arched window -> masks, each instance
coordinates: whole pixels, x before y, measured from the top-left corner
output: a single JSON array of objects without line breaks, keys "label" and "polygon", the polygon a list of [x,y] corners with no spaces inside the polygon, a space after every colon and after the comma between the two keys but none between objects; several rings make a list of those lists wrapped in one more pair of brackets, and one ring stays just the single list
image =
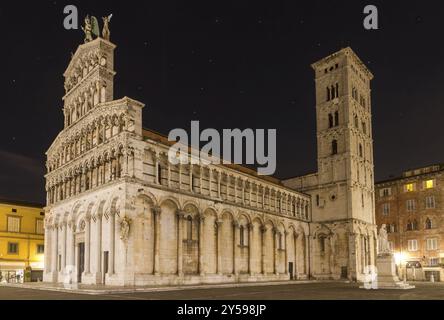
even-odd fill
[{"label": "arched window", "polygon": [[327,101],[330,101],[331,99],[331,92],[329,87],[327,87]]},{"label": "arched window", "polygon": [[355,127],[358,129],[359,128],[358,117],[359,116],[355,115],[354,120]]},{"label": "arched window", "polygon": [[192,229],[193,225],[192,222],[192,218],[190,215],[187,219],[187,240],[192,240]]},{"label": "arched window", "polygon": [[245,245],[244,232],[245,231],[244,226],[241,225],[239,230],[240,234],[240,246],[244,246]]},{"label": "arched window", "polygon": [[432,227],[432,220],[429,218],[427,218],[425,225],[425,229],[429,230],[432,229],[433,225]]},{"label": "arched window", "polygon": [[333,123],[333,118],[332,114],[329,114],[328,116],[329,120],[328,118],[329,124],[329,128],[331,128],[335,125]]},{"label": "arched window", "polygon": [[157,180],[158,184],[162,184],[162,168],[160,164],[158,164],[157,171]]},{"label": "arched window", "polygon": [[359,156],[362,157],[363,157],[363,149],[362,144],[359,144]]},{"label": "arched window", "polygon": [[320,253],[325,253],[325,237],[323,236],[322,235],[319,239],[319,245]]},{"label": "arched window", "polygon": [[338,144],[337,140],[333,140],[332,143],[332,155],[334,155],[338,154]]},{"label": "arched window", "polygon": [[338,126],[339,124],[339,112],[337,111],[336,110],[334,118],[335,122],[334,120],[335,124],[333,125]]}]

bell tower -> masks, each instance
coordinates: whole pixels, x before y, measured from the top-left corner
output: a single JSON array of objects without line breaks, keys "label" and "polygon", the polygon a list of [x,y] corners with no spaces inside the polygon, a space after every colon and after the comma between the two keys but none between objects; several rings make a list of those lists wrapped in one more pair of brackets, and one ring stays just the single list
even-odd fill
[{"label": "bell tower", "polygon": [[311,195],[312,199],[312,222],[311,226],[312,244],[312,275],[319,279],[336,279],[343,278],[363,280],[374,263],[376,255],[376,236],[374,198],[374,176],[370,86],[373,76],[351,48],[345,48],[313,64],[315,75],[317,134],[317,161],[318,169],[316,173],[283,181],[286,186]]},{"label": "bell tower", "polygon": [[65,95],[63,98],[64,103],[65,129],[72,125],[87,114],[99,104],[109,102],[114,99],[113,92],[115,71],[114,70],[114,50],[116,46],[107,40],[97,37],[97,38],[79,46],[64,74],[65,82],[64,81]]},{"label": "bell tower", "polygon": [[[319,192],[315,194],[316,208],[313,213],[313,220],[318,221],[330,221],[342,219],[356,219],[365,223],[374,224],[375,220],[374,211],[374,179],[373,148],[371,114],[371,94],[370,83],[373,78],[372,74],[350,48],[346,48],[311,65],[315,72],[317,125],[318,175]],[[323,210],[327,203],[334,210]]]}]

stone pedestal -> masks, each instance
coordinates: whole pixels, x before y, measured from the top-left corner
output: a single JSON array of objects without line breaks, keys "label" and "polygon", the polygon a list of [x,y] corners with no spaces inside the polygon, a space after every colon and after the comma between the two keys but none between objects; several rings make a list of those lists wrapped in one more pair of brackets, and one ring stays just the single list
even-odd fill
[{"label": "stone pedestal", "polygon": [[415,288],[415,286],[410,285],[400,280],[396,274],[396,266],[394,257],[392,253],[385,253],[377,255],[377,276],[375,282],[377,283],[372,283],[371,288],[374,289],[400,289],[402,290]]}]

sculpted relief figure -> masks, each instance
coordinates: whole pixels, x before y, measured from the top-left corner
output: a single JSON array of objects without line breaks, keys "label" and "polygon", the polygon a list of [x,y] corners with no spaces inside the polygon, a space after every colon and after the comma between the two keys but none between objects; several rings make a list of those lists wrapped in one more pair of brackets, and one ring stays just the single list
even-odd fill
[{"label": "sculpted relief figure", "polygon": [[382,254],[391,253],[391,251],[389,247],[388,238],[386,227],[386,225],[384,224],[380,227],[378,240],[379,248],[379,254]]},{"label": "sculpted relief figure", "polygon": [[126,217],[125,217],[121,220],[120,225],[120,239],[123,241],[127,241],[129,236],[130,226],[130,219]]}]

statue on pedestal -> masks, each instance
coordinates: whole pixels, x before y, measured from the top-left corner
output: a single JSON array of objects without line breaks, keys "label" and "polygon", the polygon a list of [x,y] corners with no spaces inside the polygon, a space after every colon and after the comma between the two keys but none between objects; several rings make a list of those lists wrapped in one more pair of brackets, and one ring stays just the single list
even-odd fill
[{"label": "statue on pedestal", "polygon": [[85,18],[84,23],[85,21],[85,26],[83,27],[82,25],[82,30],[83,30],[85,34],[85,38],[84,41],[85,43],[89,42],[93,40],[92,35],[92,27],[91,20],[88,14]]},{"label": "statue on pedestal", "polygon": [[386,224],[383,224],[380,229],[379,231],[378,242],[378,254],[390,254],[391,252],[389,245],[388,238],[388,236],[386,228]]},{"label": "statue on pedestal", "polygon": [[109,23],[112,17],[112,14],[106,17],[102,17],[103,23],[104,23],[102,31],[102,36],[104,40],[110,41],[110,34]]},{"label": "statue on pedestal", "polygon": [[96,17],[87,15],[84,21],[86,26],[82,27],[83,32],[84,30],[85,36],[84,42],[87,43],[93,40],[93,35],[97,37],[101,36],[100,35],[99,30],[99,25]]}]

